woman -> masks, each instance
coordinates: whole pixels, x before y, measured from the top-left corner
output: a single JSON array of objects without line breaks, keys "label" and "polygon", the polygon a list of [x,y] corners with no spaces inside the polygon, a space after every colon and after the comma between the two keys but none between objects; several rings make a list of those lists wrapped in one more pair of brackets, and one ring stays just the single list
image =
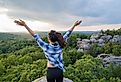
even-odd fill
[{"label": "woman", "polygon": [[44,42],[41,37],[42,36],[40,36],[32,31],[27,25],[24,21],[20,20],[19,21],[15,20],[14,22],[19,25],[22,26],[24,26],[28,31],[35,39],[40,47],[42,48],[48,61],[47,66],[48,67],[47,70],[47,81],[50,82],[56,82],[54,81],[59,82],[63,82],[63,75],[64,67],[62,53],[62,48],[66,47],[65,46],[65,43],[75,27],[79,25],[82,21],[76,21],[70,30],[67,31],[64,35],[65,36],[60,35],[62,34],[53,30],[50,31],[48,35],[48,39],[49,43]]}]

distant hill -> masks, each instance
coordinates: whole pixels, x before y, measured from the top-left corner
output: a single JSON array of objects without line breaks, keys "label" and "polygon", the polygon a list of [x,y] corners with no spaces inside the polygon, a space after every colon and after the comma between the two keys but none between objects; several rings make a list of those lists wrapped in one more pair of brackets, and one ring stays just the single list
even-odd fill
[{"label": "distant hill", "polygon": [[74,33],[80,33],[88,35],[92,35],[91,34],[99,32],[100,31],[74,31]]},{"label": "distant hill", "polygon": [[[0,33],[0,40],[9,40],[22,39],[32,39],[32,37],[29,33],[21,32],[10,32],[12,33],[8,32],[10,33],[7,32],[5,33]],[[38,32],[36,33],[41,34],[42,38],[43,37],[47,35],[47,32]]]},{"label": "distant hill", "polygon": [[9,33],[0,33],[0,40],[12,40],[16,38],[17,37],[19,36]]},{"label": "distant hill", "polygon": [[[8,32],[4,33],[0,33],[0,40],[8,40],[21,39],[32,39],[32,37],[29,33],[21,32],[13,32],[9,33],[11,32]],[[79,33],[91,35],[93,33],[99,32],[97,31],[75,31],[72,33]],[[43,37],[48,35],[48,32],[35,32],[41,35]],[[63,31],[61,31],[61,33],[66,33]]]}]

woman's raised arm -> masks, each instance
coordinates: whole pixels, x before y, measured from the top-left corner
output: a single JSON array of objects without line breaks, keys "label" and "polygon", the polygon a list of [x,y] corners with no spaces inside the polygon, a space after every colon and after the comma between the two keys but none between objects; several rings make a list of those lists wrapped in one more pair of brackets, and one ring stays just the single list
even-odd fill
[{"label": "woman's raised arm", "polygon": [[20,20],[16,20],[14,21],[17,25],[24,26],[33,37],[35,35],[34,31],[31,30],[24,21],[19,19]]},{"label": "woman's raised arm", "polygon": [[79,24],[83,21],[76,21],[69,31],[73,31],[76,26],[81,25]]},{"label": "woman's raised arm", "polygon": [[83,21],[76,21],[72,27],[65,33],[63,37],[66,42],[67,40],[76,26],[77,26]]}]

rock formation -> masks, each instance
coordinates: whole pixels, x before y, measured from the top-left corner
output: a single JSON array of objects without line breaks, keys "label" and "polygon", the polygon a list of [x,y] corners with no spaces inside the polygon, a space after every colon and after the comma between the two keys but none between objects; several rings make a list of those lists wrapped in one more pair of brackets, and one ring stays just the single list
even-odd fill
[{"label": "rock formation", "polygon": [[97,58],[101,59],[104,66],[105,67],[109,66],[111,62],[113,64],[121,65],[121,56],[114,56],[111,54],[101,54],[97,56],[99,57]]},{"label": "rock formation", "polygon": [[[36,79],[37,80],[31,81],[34,82],[47,82],[46,77],[45,75],[44,77]],[[64,77],[63,82],[73,82],[73,81],[67,78],[65,78]]]},{"label": "rock formation", "polygon": [[113,36],[100,33],[96,33],[98,34],[92,34],[90,38],[91,39],[85,39],[77,38],[77,44],[78,50],[76,51],[80,52],[84,52],[84,53],[89,51],[87,50],[90,50],[92,45],[96,43],[97,44],[99,44],[97,45],[101,47],[105,45],[105,43],[110,42],[121,42],[121,35],[115,35]]}]

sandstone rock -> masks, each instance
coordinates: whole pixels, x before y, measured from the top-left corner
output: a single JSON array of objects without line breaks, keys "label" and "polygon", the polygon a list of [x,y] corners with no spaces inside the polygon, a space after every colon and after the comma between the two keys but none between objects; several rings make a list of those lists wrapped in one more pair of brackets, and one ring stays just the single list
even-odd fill
[{"label": "sandstone rock", "polygon": [[77,38],[77,41],[81,41],[81,38]]},{"label": "sandstone rock", "polygon": [[91,41],[88,39],[82,39],[82,42],[89,43]]},{"label": "sandstone rock", "polygon": [[83,42],[81,41],[77,41],[77,46]]},{"label": "sandstone rock", "polygon": [[93,38],[89,40],[93,43],[97,43],[98,41],[95,39]]},{"label": "sandstone rock", "polygon": [[90,44],[84,44],[83,47],[85,50],[89,50],[90,48]]},{"label": "sandstone rock", "polygon": [[[45,75],[44,77],[36,79],[37,80],[31,81],[34,82],[47,82],[46,77]],[[63,82],[73,82],[73,81],[67,78],[65,78],[64,77]]]},{"label": "sandstone rock", "polygon": [[98,58],[102,60],[103,64],[105,67],[109,66],[110,63],[117,64],[117,65],[121,65],[121,56],[114,56],[111,54],[102,54],[98,55]]},{"label": "sandstone rock", "polygon": [[88,43],[86,44],[85,42],[84,44],[80,44],[79,47],[80,49],[89,50],[90,48],[90,44]]},{"label": "sandstone rock", "polygon": [[92,34],[90,38],[91,39],[98,39],[100,35],[99,33],[95,34]]},{"label": "sandstone rock", "polygon": [[112,37],[111,35],[103,35],[105,36],[101,36],[100,39],[102,39],[106,42],[110,40]]},{"label": "sandstone rock", "polygon": [[102,43],[100,44],[99,42],[98,46],[102,47],[106,44]]},{"label": "sandstone rock", "polygon": [[113,38],[119,38],[121,36],[118,35],[114,35]]},{"label": "sandstone rock", "polygon": [[109,41],[111,42],[118,42],[118,39],[116,38],[114,38]]},{"label": "sandstone rock", "polygon": [[98,39],[98,43],[101,44],[105,42],[103,39]]},{"label": "sandstone rock", "polygon": [[80,52],[84,52],[85,54],[85,50],[87,53],[89,49],[90,50],[93,44],[97,44],[98,46],[102,47],[106,44],[104,43],[111,42],[121,42],[121,35],[115,35],[113,36],[99,33],[95,34],[92,34],[90,38],[91,39],[79,39],[78,37],[77,41],[78,39],[77,43],[78,51]]}]

